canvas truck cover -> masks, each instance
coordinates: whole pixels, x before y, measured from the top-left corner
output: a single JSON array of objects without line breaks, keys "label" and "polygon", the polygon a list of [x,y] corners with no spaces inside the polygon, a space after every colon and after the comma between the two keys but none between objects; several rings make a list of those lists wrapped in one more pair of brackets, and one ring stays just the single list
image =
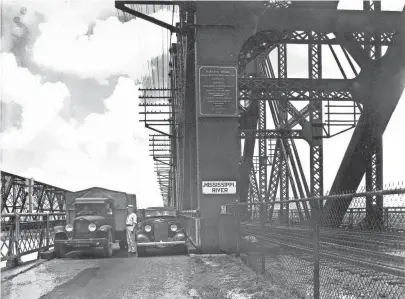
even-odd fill
[{"label": "canvas truck cover", "polygon": [[120,192],[96,187],[91,188],[75,192],[67,192],[65,196],[66,200],[67,218],[67,223],[73,223],[75,215],[75,209],[74,205],[77,198],[89,199],[94,198],[101,199],[103,198],[108,199],[112,199],[114,202],[114,223],[116,231],[121,231],[125,230],[125,220],[127,213],[127,205],[131,204],[136,208],[136,195],[132,194],[128,194],[124,192]]},{"label": "canvas truck cover", "polygon": [[114,200],[114,209],[126,209],[128,204],[132,204],[136,208],[136,194],[128,194],[124,192],[115,191],[96,187],[91,188],[75,192],[67,192],[65,196],[66,202],[66,210],[74,209],[75,198],[108,198]]}]

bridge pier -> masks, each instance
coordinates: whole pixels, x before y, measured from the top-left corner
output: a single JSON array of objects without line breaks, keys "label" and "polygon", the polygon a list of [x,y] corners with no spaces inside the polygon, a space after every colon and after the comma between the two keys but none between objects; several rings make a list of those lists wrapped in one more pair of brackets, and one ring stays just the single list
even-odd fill
[{"label": "bridge pier", "polygon": [[[197,11],[194,48],[195,65],[194,70],[195,89],[194,98],[186,98],[186,106],[195,104],[195,131],[190,129],[189,134],[195,134],[195,148],[191,148],[190,156],[195,156],[196,180],[190,175],[190,183],[195,189],[194,194],[190,197],[191,209],[198,209],[198,217],[187,221],[195,221],[194,227],[197,232],[191,233],[200,252],[215,252],[219,250],[218,235],[218,225],[221,205],[229,204],[237,201],[239,197],[239,181],[238,177],[239,169],[240,152],[238,107],[237,90],[237,72],[238,54],[233,37],[235,31],[231,28],[220,28],[198,25],[209,22],[210,11],[206,5],[196,2],[195,7]],[[226,182],[233,182],[236,186],[236,190],[225,191],[226,188],[212,188],[206,195],[208,187],[203,189],[203,182]],[[184,202],[189,200],[183,197]],[[187,138],[193,139],[194,135]]]}]

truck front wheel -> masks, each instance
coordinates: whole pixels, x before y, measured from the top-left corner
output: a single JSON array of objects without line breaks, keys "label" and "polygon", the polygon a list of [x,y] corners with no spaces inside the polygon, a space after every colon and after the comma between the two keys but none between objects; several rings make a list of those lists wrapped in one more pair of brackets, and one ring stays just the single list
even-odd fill
[{"label": "truck front wheel", "polygon": [[108,233],[107,244],[104,245],[104,256],[108,258],[110,258],[111,257],[113,252],[112,247],[113,244],[112,235],[111,231]]},{"label": "truck front wheel", "polygon": [[55,254],[57,258],[61,258],[65,257],[66,253],[66,249],[64,245],[62,244],[56,244],[54,245],[55,253]]}]

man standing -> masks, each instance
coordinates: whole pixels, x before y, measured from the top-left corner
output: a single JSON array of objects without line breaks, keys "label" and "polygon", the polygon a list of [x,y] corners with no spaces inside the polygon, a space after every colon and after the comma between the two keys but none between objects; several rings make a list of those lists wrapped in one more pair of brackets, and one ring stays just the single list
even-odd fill
[{"label": "man standing", "polygon": [[128,247],[128,254],[132,253],[136,253],[135,231],[135,226],[137,223],[137,217],[135,213],[133,211],[133,205],[128,205],[127,210],[128,208],[128,214],[126,222],[126,232]]}]

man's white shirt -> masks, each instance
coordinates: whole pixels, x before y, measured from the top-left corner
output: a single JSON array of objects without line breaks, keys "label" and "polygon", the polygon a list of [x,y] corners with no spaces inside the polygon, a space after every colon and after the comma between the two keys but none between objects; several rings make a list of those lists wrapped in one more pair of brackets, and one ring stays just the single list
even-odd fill
[{"label": "man's white shirt", "polygon": [[133,231],[134,227],[137,222],[137,217],[135,213],[132,213],[127,216],[126,224],[128,225],[132,225],[131,226],[127,226],[127,228],[131,231]]}]

